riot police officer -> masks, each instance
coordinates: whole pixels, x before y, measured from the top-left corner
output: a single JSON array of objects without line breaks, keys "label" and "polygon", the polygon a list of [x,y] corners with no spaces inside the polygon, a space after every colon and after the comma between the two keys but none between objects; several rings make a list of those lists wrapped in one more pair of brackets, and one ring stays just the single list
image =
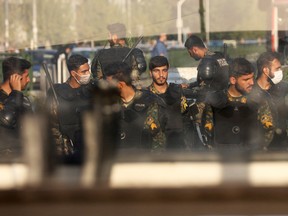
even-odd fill
[{"label": "riot police officer", "polygon": [[195,35],[191,35],[185,42],[185,46],[191,57],[197,61],[201,60],[197,68],[197,81],[188,85],[182,84],[186,97],[196,101],[189,111],[191,117],[196,128],[197,134],[195,143],[201,149],[203,145],[207,146],[203,140],[202,133],[201,135],[199,127],[205,106],[206,101],[208,93],[211,92],[220,90],[227,89],[229,81],[229,66],[223,54],[218,52],[212,52],[207,48],[202,39]]},{"label": "riot police officer", "polygon": [[91,65],[91,70],[94,77],[101,80],[106,73],[105,68],[110,64],[114,62],[122,62],[125,58],[125,62],[132,68],[132,73],[131,75],[134,82],[138,85],[139,77],[142,73],[146,71],[146,61],[144,57],[143,53],[140,49],[136,48],[133,49],[129,56],[127,56],[131,49],[126,45],[126,28],[124,24],[120,23],[116,23],[108,25],[109,35],[110,49],[103,49],[96,53]]},{"label": "riot police officer", "polygon": [[202,39],[195,35],[192,35],[186,40],[185,45],[191,57],[195,59],[196,61],[201,60],[197,68],[198,73],[196,82],[189,85],[189,88],[197,87],[202,86],[210,90],[219,90],[224,89],[228,87],[229,79],[229,71],[228,73],[229,68],[228,64],[222,53],[216,52],[212,52],[207,48]]},{"label": "riot police officer", "polygon": [[167,141],[166,145],[167,149],[171,149],[176,150],[185,149],[186,145],[185,143],[184,128],[184,114],[186,113],[188,105],[180,84],[175,84],[173,83],[167,84],[169,64],[167,58],[163,56],[155,56],[150,59],[149,65],[150,75],[152,79],[152,84],[148,88],[151,92],[163,99],[163,100],[166,105],[166,109],[163,111],[167,113],[167,119],[164,126],[165,133]]},{"label": "riot police officer", "polygon": [[0,122],[1,126],[0,131],[1,135],[0,154],[9,154],[20,153],[21,149],[19,134],[19,130],[21,126],[19,120],[22,115],[27,112],[32,112],[32,107],[29,99],[22,92],[30,81],[29,74],[29,70],[32,64],[27,60],[15,57],[9,57],[4,59],[2,64],[3,78],[3,82],[0,87]]},{"label": "riot police officer", "polygon": [[[81,55],[75,54],[70,57],[67,62],[67,66],[70,76],[66,82],[61,84],[54,84],[53,87],[48,90],[47,97],[47,103],[49,111],[52,117],[52,133],[55,139],[57,153],[64,162],[71,163],[77,163],[81,162],[83,153],[82,130],[81,118],[84,111],[90,108],[92,95],[87,90],[89,84],[90,86],[91,74],[88,59]],[[53,94],[53,88],[56,93],[56,95]]]},{"label": "riot police officer", "polygon": [[288,104],[288,83],[282,80],[283,78],[283,74],[281,62],[281,57],[279,53],[275,52],[265,52],[260,55],[257,61],[258,74],[256,83],[253,91],[253,95],[257,101],[267,101],[270,105],[274,119],[275,125],[275,131],[271,135],[272,141],[268,148],[268,149],[273,150],[288,150],[287,140],[288,141],[287,133],[288,123],[287,125],[288,116],[287,112]]},{"label": "riot police officer", "polygon": [[212,137],[213,145],[220,150],[253,150],[264,149],[272,141],[266,139],[273,129],[273,119],[269,105],[265,102],[261,103],[256,103],[250,95],[254,84],[254,68],[250,62],[243,58],[235,58],[230,65],[230,84],[228,89],[219,91],[212,92],[214,100],[210,100],[210,104],[207,105],[204,112],[205,114],[202,121],[207,134]]}]

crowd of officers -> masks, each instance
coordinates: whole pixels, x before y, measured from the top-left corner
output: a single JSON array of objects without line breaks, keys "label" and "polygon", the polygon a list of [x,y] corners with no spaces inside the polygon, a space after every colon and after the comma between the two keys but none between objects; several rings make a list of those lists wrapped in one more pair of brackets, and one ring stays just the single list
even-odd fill
[{"label": "crowd of officers", "polygon": [[[140,75],[146,71],[147,66],[142,50],[135,48],[128,48],[125,44],[125,26],[119,23],[109,26],[110,36],[110,48],[102,50],[95,55],[90,68],[87,58],[81,55],[72,55],[67,61],[67,67],[71,77],[64,83],[54,84],[47,92],[46,106],[51,117],[51,133],[54,137],[57,153],[60,157],[69,162],[81,162],[85,143],[83,124],[83,115],[87,110],[100,109],[103,116],[113,113],[114,120],[102,130],[115,136],[116,148],[123,151],[139,151],[157,153],[172,151],[287,151],[287,128],[288,84],[284,81],[280,55],[275,52],[266,52],[261,54],[257,61],[257,70],[246,58],[227,59],[221,52],[211,52],[199,37],[192,35],[185,41],[185,46],[191,57],[199,61],[197,78],[196,82],[188,84],[176,84],[167,82],[169,71],[169,63],[167,57],[159,55],[151,58],[148,65],[150,76],[153,82],[147,86],[141,86]],[[21,126],[19,118],[24,112],[31,112],[31,104],[21,91],[24,90],[29,80],[28,72],[31,65],[28,61],[14,57],[9,57],[2,62],[4,80],[0,90],[0,100],[1,108],[0,115],[2,139],[0,153],[6,154],[19,148],[19,142],[10,139],[20,140],[15,135]],[[105,106],[94,105],[98,101],[104,102]],[[98,98],[105,95],[106,99],[95,100],[95,94]],[[107,88],[114,90],[107,93]]]}]

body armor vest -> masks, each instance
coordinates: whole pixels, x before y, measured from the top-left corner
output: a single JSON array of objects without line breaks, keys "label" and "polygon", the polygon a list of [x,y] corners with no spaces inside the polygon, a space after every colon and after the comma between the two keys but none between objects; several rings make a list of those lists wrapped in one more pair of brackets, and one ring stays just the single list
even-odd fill
[{"label": "body armor vest", "polygon": [[88,109],[90,102],[90,98],[85,97],[82,92],[82,87],[75,89],[71,88],[68,84],[64,83],[66,84],[57,84],[53,86],[55,86],[55,90],[57,94],[59,103],[58,112],[58,116],[60,127],[61,132],[66,135],[74,142],[75,134],[77,132],[81,129],[81,115],[84,110]]},{"label": "body armor vest", "polygon": [[143,91],[141,96],[135,99],[132,104],[131,104],[126,108],[122,106],[121,131],[121,148],[128,149],[147,149],[147,150],[151,148],[151,143],[152,139],[149,131],[144,129],[144,125],[147,117],[147,110],[150,105],[155,101],[153,95],[147,91]]},{"label": "body armor vest", "polygon": [[226,60],[222,54],[220,53],[209,53],[202,59],[197,69],[198,70],[197,81],[199,84],[203,81],[207,86],[210,90],[222,90],[227,88],[228,87],[229,79],[229,66]]},{"label": "body armor vest", "polygon": [[257,136],[258,126],[257,114],[256,110],[250,109],[247,104],[243,104],[239,102],[233,102],[228,104],[224,109],[218,109],[214,108],[214,120],[215,124],[214,133],[214,141],[216,146],[222,144],[226,145],[228,144],[233,145],[238,145],[242,147],[247,146],[255,145],[252,137]]},{"label": "body armor vest", "polygon": [[182,129],[183,127],[183,123],[181,113],[181,98],[182,96],[180,86],[176,84],[172,83],[170,83],[166,92],[162,94],[158,94],[165,102],[167,106],[166,107],[167,112],[169,120],[168,121],[166,127],[166,129]]},{"label": "body armor vest", "polygon": [[[163,111],[166,114],[160,114],[161,116],[161,122],[163,126],[165,133],[166,137],[166,145],[167,149],[183,148],[185,144],[184,143],[183,127],[182,106],[186,106],[182,103],[182,98],[183,94],[180,85],[172,83],[170,83],[165,93],[160,94],[154,89],[153,84],[150,88],[150,92],[151,91],[162,99],[165,104],[165,107]],[[183,108],[184,110],[187,108]],[[164,123],[162,123],[163,121],[164,119]]]}]

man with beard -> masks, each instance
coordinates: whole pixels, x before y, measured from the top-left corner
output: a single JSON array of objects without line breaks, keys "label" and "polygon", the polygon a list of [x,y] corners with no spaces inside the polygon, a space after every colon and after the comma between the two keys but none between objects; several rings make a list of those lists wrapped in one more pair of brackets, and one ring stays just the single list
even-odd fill
[{"label": "man with beard", "polygon": [[264,148],[272,141],[266,138],[266,134],[273,132],[273,120],[269,106],[267,102],[257,103],[250,96],[254,83],[254,68],[250,62],[243,58],[235,58],[230,65],[230,85],[227,90],[210,93],[211,100],[208,101],[211,103],[206,106],[203,122],[206,134],[210,137],[212,144],[216,149],[223,150],[255,150]]},{"label": "man with beard", "polygon": [[166,137],[167,141],[167,149],[183,149],[185,146],[184,138],[183,115],[187,110],[188,105],[187,104],[186,98],[183,93],[181,85],[175,84],[173,83],[167,84],[169,64],[167,58],[163,56],[156,56],[150,59],[149,65],[150,75],[153,81],[151,85],[148,87],[151,92],[157,95],[163,99],[167,106],[165,111],[167,114],[167,121],[164,127]]},{"label": "man with beard", "polygon": [[32,112],[32,107],[29,99],[22,92],[27,86],[30,81],[29,74],[29,70],[31,67],[31,63],[27,60],[15,57],[9,57],[4,59],[2,64],[3,78],[3,82],[0,87],[0,131],[1,135],[0,150],[0,156],[20,153],[22,148],[20,142],[20,119],[23,114],[28,112]]},{"label": "man with beard", "polygon": [[134,85],[139,86],[139,77],[142,73],[146,71],[146,67],[147,67],[145,58],[142,51],[138,48],[134,48],[131,52],[129,56],[127,56],[131,49],[127,46],[126,41],[126,28],[124,24],[120,23],[115,23],[108,25],[109,37],[110,48],[100,50],[99,53],[96,53],[91,65],[91,71],[94,78],[101,79],[105,77],[106,73],[105,68],[110,64],[117,62],[122,62],[125,58],[125,63],[127,63],[132,69],[131,77]]},{"label": "man with beard", "polygon": [[268,147],[268,149],[273,150],[287,150],[288,145],[287,142],[287,137],[288,103],[288,85],[286,81],[282,81],[283,77],[283,72],[281,68],[280,55],[279,53],[271,52],[265,52],[260,55],[257,61],[258,75],[257,80],[255,86],[253,90],[253,94],[254,100],[262,102],[267,100],[271,108],[275,124],[275,130],[270,138],[273,139],[271,143]]},{"label": "man with beard", "polygon": [[193,117],[194,124],[197,132],[197,136],[194,136],[196,140],[194,142],[198,148],[202,148],[203,144],[207,147],[205,140],[203,140],[202,135],[200,131],[199,125],[201,125],[201,121],[208,93],[212,91],[216,91],[223,90],[228,88],[229,80],[229,66],[223,54],[219,52],[214,52],[210,51],[204,43],[202,39],[195,35],[190,35],[185,42],[185,46],[190,56],[196,61],[200,61],[197,70],[197,77],[196,81],[189,84],[182,84],[184,91],[186,97],[195,100],[195,104],[191,107],[190,112]]}]

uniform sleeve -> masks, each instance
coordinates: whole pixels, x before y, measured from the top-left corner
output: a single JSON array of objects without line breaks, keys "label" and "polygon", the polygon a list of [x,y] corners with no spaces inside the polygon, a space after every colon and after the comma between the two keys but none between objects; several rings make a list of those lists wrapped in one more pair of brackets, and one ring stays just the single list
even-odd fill
[{"label": "uniform sleeve", "polygon": [[258,120],[260,123],[264,132],[264,148],[268,146],[271,142],[274,136],[274,132],[275,126],[274,120],[272,114],[272,112],[269,105],[267,101],[261,105],[258,110]]},{"label": "uniform sleeve", "polygon": [[205,111],[203,111],[203,121],[205,132],[211,135],[212,134],[213,134],[214,125],[213,116],[213,111],[211,106],[206,104],[205,107]]},{"label": "uniform sleeve", "polygon": [[188,104],[186,96],[185,96],[182,88],[180,85],[181,99],[180,97],[181,103],[180,101],[181,107],[181,113],[183,114],[187,112],[188,108]]},{"label": "uniform sleeve", "polygon": [[159,119],[159,105],[156,103],[152,103],[149,107],[147,113],[146,121],[145,122],[144,129],[147,129],[151,134],[152,139],[152,143],[151,152],[161,152],[165,151],[166,138],[164,132],[162,131]]}]

